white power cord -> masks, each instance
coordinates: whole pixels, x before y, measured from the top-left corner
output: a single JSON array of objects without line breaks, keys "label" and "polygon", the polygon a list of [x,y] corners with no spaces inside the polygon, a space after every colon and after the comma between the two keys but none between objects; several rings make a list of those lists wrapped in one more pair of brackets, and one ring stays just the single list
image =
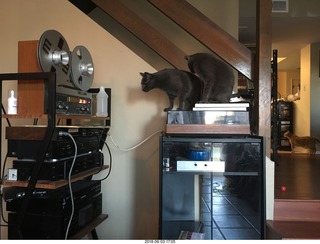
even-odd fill
[{"label": "white power cord", "polygon": [[159,131],[155,132],[146,138],[136,145],[130,148],[121,148],[117,145],[112,137],[108,131],[108,136],[109,136],[113,144],[118,150],[123,151],[130,151],[138,147],[144,143],[152,137],[157,134],[162,133],[162,131]]},{"label": "white power cord", "polygon": [[72,140],[74,144],[75,148],[75,151],[73,161],[69,171],[68,178],[68,183],[70,195],[71,205],[71,213],[70,217],[66,231],[65,236],[65,240],[67,240],[70,227],[74,214],[74,202],[72,188],[71,181],[72,171],[76,160],[77,154],[77,146],[75,141],[72,135],[71,134],[66,132],[60,131],[59,134],[59,136],[69,136]]}]

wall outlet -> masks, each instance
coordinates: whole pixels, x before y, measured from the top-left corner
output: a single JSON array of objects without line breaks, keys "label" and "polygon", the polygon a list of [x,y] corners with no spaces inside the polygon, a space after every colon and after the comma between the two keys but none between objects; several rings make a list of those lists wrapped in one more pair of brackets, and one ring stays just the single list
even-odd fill
[{"label": "wall outlet", "polygon": [[16,169],[10,168],[12,169],[8,169],[8,180],[12,180],[17,181],[18,177],[18,169]]}]

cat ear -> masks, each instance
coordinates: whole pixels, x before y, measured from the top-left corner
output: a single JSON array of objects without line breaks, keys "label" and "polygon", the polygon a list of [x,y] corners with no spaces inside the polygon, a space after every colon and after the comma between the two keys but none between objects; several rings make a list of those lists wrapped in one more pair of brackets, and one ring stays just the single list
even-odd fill
[{"label": "cat ear", "polygon": [[141,71],[140,74],[142,77],[147,77],[151,75],[150,73],[146,72],[142,73]]}]

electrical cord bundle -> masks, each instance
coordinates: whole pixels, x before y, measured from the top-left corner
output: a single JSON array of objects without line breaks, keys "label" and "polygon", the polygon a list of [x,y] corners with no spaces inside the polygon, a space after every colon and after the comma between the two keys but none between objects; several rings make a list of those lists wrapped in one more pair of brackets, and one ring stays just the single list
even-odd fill
[{"label": "electrical cord bundle", "polygon": [[[108,135],[110,138],[113,144],[118,150],[123,151],[129,151],[133,150],[138,147],[144,143],[148,140],[155,135],[159,133],[162,133],[162,131],[157,131],[146,138],[136,145],[130,148],[126,148],[126,149],[121,148],[116,144],[114,140],[110,134],[109,132]],[[109,169],[108,174],[103,178],[99,180],[102,181],[108,178],[111,172],[112,167],[112,163],[113,161],[111,151],[109,145],[108,145],[105,140],[104,143],[108,151],[109,157]],[[98,172],[97,172],[98,174],[101,170]]]},{"label": "electrical cord bundle", "polygon": [[[0,197],[0,203],[1,219],[2,219],[4,223],[8,224],[8,222],[5,218],[3,212],[3,203],[2,205],[3,200],[2,185],[2,181],[3,181],[5,177],[4,172],[5,172],[5,168],[8,156],[6,155],[3,166],[0,173],[1,175],[0,184],[1,182]],[[2,225],[1,223],[1,226],[6,227],[9,225]]]}]

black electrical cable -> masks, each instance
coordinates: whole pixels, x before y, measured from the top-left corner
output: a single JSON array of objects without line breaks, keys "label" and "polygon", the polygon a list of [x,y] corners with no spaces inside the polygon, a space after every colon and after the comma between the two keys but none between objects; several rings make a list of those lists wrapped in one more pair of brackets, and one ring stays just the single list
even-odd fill
[{"label": "black electrical cable", "polygon": [[2,168],[0,173],[1,175],[0,182],[2,182],[5,176],[5,169],[8,157],[8,155],[6,154]]},{"label": "black electrical cable", "polygon": [[[1,174],[0,183],[1,185],[3,181],[5,176],[5,170],[7,159],[8,158],[6,154],[2,168],[0,170],[1,170],[0,174]],[[1,192],[0,199],[0,206],[1,216],[2,220],[6,223],[8,223],[8,221],[4,218],[3,211],[3,203],[2,205],[3,196]]]},{"label": "black electrical cable", "polygon": [[[0,161],[0,184],[1,186],[4,178],[6,164],[8,156],[6,154],[2,168],[1,165],[2,162]],[[3,196],[1,192],[0,197],[0,204],[1,218],[4,222],[8,224],[8,222],[5,218],[3,213],[3,206],[2,201],[3,203]],[[7,114],[5,109],[4,108],[3,104],[1,104],[1,109],[2,107],[3,114]],[[11,124],[8,118],[6,118],[7,123],[10,128],[11,126]],[[0,223],[0,226],[3,227],[8,227],[8,225],[4,225]],[[1,237],[1,232],[0,235]]]},{"label": "black electrical cable", "polygon": [[[3,104],[1,104],[2,108],[3,114],[6,114],[6,110],[4,108]],[[9,127],[11,127],[11,124],[8,118],[6,118],[6,120],[8,124]]]},{"label": "black electrical cable", "polygon": [[[0,201],[0,205],[1,217],[3,221],[7,224],[8,224],[8,222],[5,218],[3,212],[3,207],[2,200],[3,202],[3,197],[1,194]],[[3,226],[7,226],[5,225],[0,225]]]},{"label": "black electrical cable", "polygon": [[[107,179],[109,176],[111,172],[112,166],[112,156],[111,151],[107,143],[104,141],[104,145],[105,144],[109,154],[109,160],[110,158],[109,163],[109,170],[106,176],[103,178],[97,181],[102,181]],[[98,174],[100,172],[99,170]]]},{"label": "black electrical cable", "polygon": [[[98,140],[97,145],[96,145],[99,149],[100,147],[100,145],[102,141],[105,145],[107,143],[102,139],[103,135],[107,133],[108,132],[102,132],[104,133],[99,133],[99,135],[96,134],[96,136]],[[101,165],[99,171],[94,174],[96,174],[100,173],[103,169],[104,164],[103,160],[103,156],[101,159]],[[102,154],[103,145],[100,150],[102,151],[100,151]],[[111,154],[109,151],[109,156]],[[107,147],[109,146],[107,145],[106,145]],[[108,149],[109,150],[110,152],[110,149]]]}]

